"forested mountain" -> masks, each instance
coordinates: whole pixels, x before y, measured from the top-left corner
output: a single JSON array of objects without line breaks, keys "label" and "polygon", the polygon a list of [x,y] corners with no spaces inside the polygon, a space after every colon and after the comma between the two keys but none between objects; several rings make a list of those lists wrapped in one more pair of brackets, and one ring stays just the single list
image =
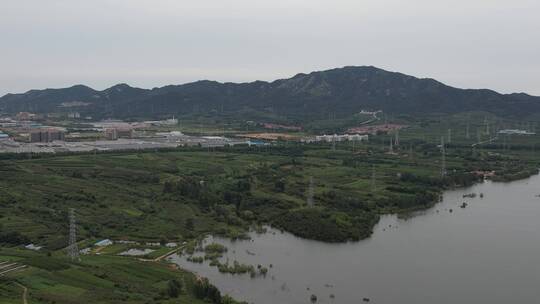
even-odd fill
[{"label": "forested mountain", "polygon": [[319,119],[328,117],[329,113],[343,117],[353,114],[361,110],[382,110],[388,113],[420,114],[425,113],[453,113],[467,111],[486,111],[503,116],[524,117],[540,113],[540,98],[524,94],[500,94],[494,91],[484,89],[478,90],[453,88],[432,79],[423,79],[367,66],[365,67],[348,67],[297,75],[291,78],[269,82],[257,81],[249,83],[222,83],[206,80],[180,85],[171,85],[149,90],[131,87],[125,84],[120,84],[102,91],[97,91],[82,85],[61,89],[32,90],[23,94],[8,94],[0,98],[0,110],[7,112],[31,111],[41,113],[77,111],[84,115],[125,118],[134,117],[155,117],[172,114],[231,113],[248,116],[255,113],[262,115],[266,114],[299,120]]}]

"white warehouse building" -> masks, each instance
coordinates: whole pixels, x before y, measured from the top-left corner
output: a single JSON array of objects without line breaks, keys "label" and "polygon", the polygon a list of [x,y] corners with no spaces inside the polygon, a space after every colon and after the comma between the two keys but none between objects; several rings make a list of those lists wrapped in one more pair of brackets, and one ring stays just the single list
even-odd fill
[{"label": "white warehouse building", "polygon": [[340,135],[334,134],[332,135],[321,135],[302,139],[303,142],[311,143],[312,142],[331,142],[352,141],[367,141],[369,137],[368,135],[352,134],[353,135],[347,134]]}]

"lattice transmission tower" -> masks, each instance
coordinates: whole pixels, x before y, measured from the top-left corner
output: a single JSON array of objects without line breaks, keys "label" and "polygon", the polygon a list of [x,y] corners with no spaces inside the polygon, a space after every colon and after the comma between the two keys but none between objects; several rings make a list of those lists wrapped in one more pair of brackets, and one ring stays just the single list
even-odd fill
[{"label": "lattice transmission tower", "polygon": [[313,207],[314,203],[314,183],[313,178],[311,175],[309,182],[309,184],[307,196],[307,204],[309,207]]},{"label": "lattice transmission tower", "polygon": [[376,177],[375,173],[376,175],[375,167],[373,164],[372,166],[371,179],[370,188],[371,186],[371,191],[374,192],[375,192],[376,184]]},{"label": "lattice transmission tower", "polygon": [[444,137],[441,137],[441,147],[442,157],[441,172],[441,176],[444,177],[447,175],[446,162],[446,150],[445,146]]},{"label": "lattice transmission tower", "polygon": [[72,261],[80,261],[79,250],[78,250],[76,233],[77,231],[75,212],[75,209],[71,208],[69,211],[69,244],[67,249],[68,253],[67,253],[69,257],[70,257]]}]

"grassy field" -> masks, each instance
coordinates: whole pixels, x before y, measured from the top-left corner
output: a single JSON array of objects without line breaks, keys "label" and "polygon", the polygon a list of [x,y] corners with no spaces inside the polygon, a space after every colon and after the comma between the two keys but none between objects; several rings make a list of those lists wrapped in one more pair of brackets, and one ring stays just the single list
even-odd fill
[{"label": "grassy field", "polygon": [[[71,263],[64,257],[54,256],[50,257],[40,254],[11,249],[0,249],[0,261],[5,260],[17,261],[30,266],[26,270],[8,275],[0,279],[1,303],[21,303],[22,286],[29,288],[28,299],[29,303],[176,303],[209,303],[195,295],[194,290],[197,279],[194,275],[166,264],[140,261],[134,259],[108,255],[94,256],[84,256],[81,262]],[[173,279],[181,284],[180,293],[176,298],[169,296],[168,285]],[[224,301],[223,303],[233,303]]]}]

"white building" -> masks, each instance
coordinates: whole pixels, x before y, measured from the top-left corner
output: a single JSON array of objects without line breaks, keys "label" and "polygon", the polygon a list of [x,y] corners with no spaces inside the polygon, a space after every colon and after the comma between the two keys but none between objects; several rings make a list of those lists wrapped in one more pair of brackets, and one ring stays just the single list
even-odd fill
[{"label": "white building", "polygon": [[497,133],[501,134],[514,135],[534,135],[537,133],[530,132],[525,130],[513,129],[503,129],[505,130],[501,130]]},{"label": "white building", "polygon": [[105,239],[95,243],[95,246],[102,247],[104,247],[112,245],[113,243],[112,241],[108,239]]},{"label": "white building", "polygon": [[308,142],[306,143],[315,142],[331,142],[352,141],[367,141],[370,137],[367,135],[354,134],[350,135],[351,134],[347,134],[339,135],[335,134],[333,135],[321,135],[313,137],[305,138],[302,139],[302,142]]},{"label": "white building", "polygon": [[37,246],[33,244],[28,244],[30,245],[26,245],[25,248],[31,250],[38,251],[43,248],[41,247],[43,246]]}]

